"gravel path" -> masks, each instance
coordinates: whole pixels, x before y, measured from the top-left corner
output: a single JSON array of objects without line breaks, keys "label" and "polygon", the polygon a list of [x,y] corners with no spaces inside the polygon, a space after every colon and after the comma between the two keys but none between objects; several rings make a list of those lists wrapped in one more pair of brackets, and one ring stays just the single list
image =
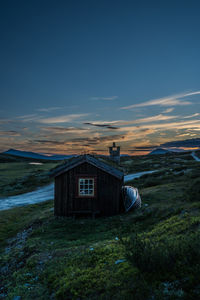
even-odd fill
[{"label": "gravel path", "polygon": [[41,187],[31,192],[26,193],[14,196],[12,196],[4,198],[0,198],[0,210],[4,210],[19,206],[27,205],[29,204],[33,204],[45,201],[50,200],[54,198],[54,183],[52,183],[46,186],[42,187]]},{"label": "gravel path", "polygon": [[124,176],[124,182],[127,183],[127,182],[132,180],[136,178],[138,178],[146,174],[151,174],[157,171],[158,170],[154,170],[152,171],[145,171],[137,173],[131,174]]}]

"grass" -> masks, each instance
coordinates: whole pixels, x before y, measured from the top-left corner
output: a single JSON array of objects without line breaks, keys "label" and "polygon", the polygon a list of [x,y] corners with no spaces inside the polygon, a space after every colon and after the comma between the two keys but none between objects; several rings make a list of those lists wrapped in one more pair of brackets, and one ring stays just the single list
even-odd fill
[{"label": "grass", "polygon": [[59,164],[55,162],[46,162],[41,165],[32,165],[27,161],[21,161],[19,162],[8,162],[0,163],[0,197],[8,196],[22,193],[30,191],[39,186],[46,184],[50,181],[48,174],[49,170]]},{"label": "grass", "polygon": [[191,165],[194,166],[195,162],[190,153],[171,153],[173,154],[159,155],[135,156],[131,157],[132,158],[123,157],[122,156],[120,165],[124,168],[127,173],[142,172],[140,171],[153,170],[164,169],[168,170],[172,168],[173,169],[178,167],[182,168],[183,166],[187,167]]},{"label": "grass", "polygon": [[[3,280],[0,295],[9,299],[19,296],[23,299],[136,299],[198,299],[200,294],[198,275],[200,264],[200,221],[199,182],[197,178],[199,173],[199,166],[198,162],[188,161],[182,162],[183,170],[191,170],[182,174],[182,170],[170,170],[179,157],[177,155],[174,159],[166,157],[170,160],[168,168],[161,165],[159,174],[145,176],[131,182],[139,188],[143,204],[140,210],[107,218],[87,219],[57,218],[53,217],[53,202],[49,201],[42,203],[0,212],[0,250],[1,254],[0,265]],[[145,182],[151,179],[153,183],[149,185]],[[193,190],[193,197],[187,196]],[[141,166],[144,160],[140,158]]]},{"label": "grass", "polygon": [[20,232],[29,227],[33,224],[40,223],[40,220],[44,220],[44,219],[49,212],[53,207],[53,205],[52,201],[49,201],[35,205],[29,205],[25,207],[17,207],[9,210],[1,211],[0,212],[0,250],[4,249],[7,243],[7,239],[14,237],[18,232]]}]

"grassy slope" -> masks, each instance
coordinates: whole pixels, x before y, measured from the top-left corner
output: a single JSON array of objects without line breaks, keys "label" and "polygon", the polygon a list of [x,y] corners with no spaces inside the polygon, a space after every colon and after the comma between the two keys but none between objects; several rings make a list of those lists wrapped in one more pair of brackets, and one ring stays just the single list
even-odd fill
[{"label": "grassy slope", "polygon": [[37,187],[41,185],[47,184],[49,181],[48,171],[52,168],[59,164],[56,162],[46,162],[41,165],[30,165],[28,160],[23,161],[11,162],[6,162],[0,163],[0,197],[18,194],[30,191]]},{"label": "grassy slope", "polygon": [[[17,295],[25,299],[193,299],[199,296],[198,276],[199,264],[199,253],[191,255],[197,260],[181,263],[182,256],[188,256],[188,243],[186,237],[190,239],[191,248],[197,249],[193,235],[199,233],[200,217],[199,213],[200,205],[198,199],[193,201],[187,198],[188,187],[200,174],[200,164],[179,157],[167,158],[168,165],[158,165],[161,172],[154,176],[145,176],[132,183],[139,186],[143,201],[143,208],[137,211],[108,218],[100,218],[95,220],[87,219],[53,218],[53,201],[0,212],[0,219],[1,271],[4,279],[3,284],[4,288],[0,292],[7,294],[7,299],[12,299]],[[134,164],[126,161],[122,162],[123,168],[127,164],[131,170],[138,171],[140,163],[144,164],[142,157],[133,160]],[[177,258],[170,269],[168,264],[174,256],[166,251],[171,242],[179,248],[175,250]],[[163,272],[156,257],[162,261],[166,271]],[[159,164],[158,157],[154,158],[149,158],[153,164]],[[189,171],[183,173],[178,167]],[[155,245],[159,245],[160,253]],[[133,250],[137,248],[137,254]],[[184,241],[180,238],[184,236]],[[180,239],[181,244],[177,244]],[[141,258],[140,253],[144,253]]]}]

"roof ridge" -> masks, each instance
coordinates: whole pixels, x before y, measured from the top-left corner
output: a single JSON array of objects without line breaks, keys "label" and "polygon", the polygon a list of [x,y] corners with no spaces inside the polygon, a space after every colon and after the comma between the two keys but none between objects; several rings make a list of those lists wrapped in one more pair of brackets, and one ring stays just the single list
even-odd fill
[{"label": "roof ridge", "polygon": [[86,154],[73,158],[72,161],[68,162],[67,162],[61,166],[59,166],[51,172],[50,171],[50,176],[54,176],[55,177],[65,172],[82,163],[86,162],[90,163],[100,169],[106,172],[115,177],[119,178],[123,178],[124,174],[118,169],[98,159],[93,156]]}]

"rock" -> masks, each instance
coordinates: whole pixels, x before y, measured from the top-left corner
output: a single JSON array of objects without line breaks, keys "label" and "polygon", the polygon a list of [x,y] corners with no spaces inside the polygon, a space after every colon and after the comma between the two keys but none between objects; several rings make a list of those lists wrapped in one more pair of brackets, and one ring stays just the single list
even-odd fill
[{"label": "rock", "polygon": [[21,300],[23,298],[20,296],[14,296],[12,300]]},{"label": "rock", "polygon": [[17,266],[19,268],[23,267],[24,266],[24,262],[22,261],[18,263]]},{"label": "rock", "polygon": [[24,252],[22,251],[21,250],[18,256],[21,257],[24,255]]},{"label": "rock", "polygon": [[5,250],[5,254],[7,254],[11,251],[11,247],[6,247]]},{"label": "rock", "polygon": [[34,281],[38,281],[39,277],[37,275],[34,279]]},{"label": "rock", "polygon": [[126,261],[125,259],[120,259],[116,261],[115,260],[115,264],[117,264],[122,263]]},{"label": "rock", "polygon": [[167,296],[168,296],[172,297],[170,296],[176,297],[176,299],[180,298],[182,299],[184,295],[184,291],[181,289],[177,288],[178,282],[179,281],[175,281],[173,282],[164,282],[163,285],[163,294]]},{"label": "rock", "polygon": [[7,273],[9,270],[9,266],[7,263],[5,266],[0,269],[0,273],[4,274],[8,274]]}]

